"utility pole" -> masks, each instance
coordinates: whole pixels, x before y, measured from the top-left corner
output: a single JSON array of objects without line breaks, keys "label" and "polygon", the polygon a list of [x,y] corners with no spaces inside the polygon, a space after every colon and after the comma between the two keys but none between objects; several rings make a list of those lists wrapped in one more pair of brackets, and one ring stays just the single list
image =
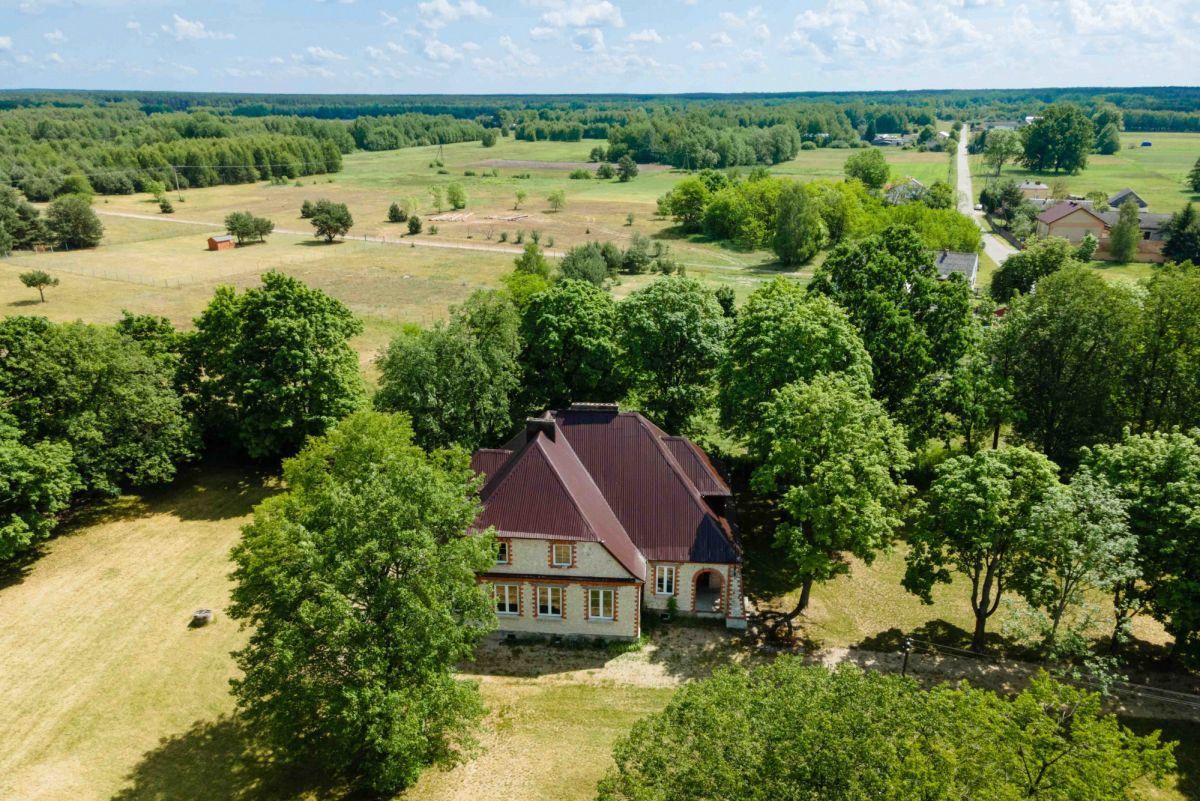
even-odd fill
[{"label": "utility pole", "polygon": [[179,180],[176,165],[170,165],[173,173],[175,186],[177,194],[177,199],[181,201],[183,200],[179,185]]},{"label": "utility pole", "polygon": [[906,676],[910,653],[912,650],[914,645],[913,640],[909,637],[905,637],[903,644],[903,652],[902,677]]}]

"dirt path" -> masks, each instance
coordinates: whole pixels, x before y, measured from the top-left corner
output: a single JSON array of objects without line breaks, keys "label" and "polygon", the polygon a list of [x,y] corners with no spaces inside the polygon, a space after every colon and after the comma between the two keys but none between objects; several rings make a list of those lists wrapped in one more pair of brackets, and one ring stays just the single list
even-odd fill
[{"label": "dirt path", "polygon": [[[516,257],[520,248],[438,241],[434,241],[426,238],[412,238],[406,237],[394,239],[383,237],[353,235],[345,237],[345,241],[362,241],[394,246],[410,246],[499,253]],[[222,224],[157,215],[97,210],[99,215],[203,227],[213,230],[225,230]],[[313,231],[275,227],[274,233],[309,237],[313,236]],[[543,248],[543,255],[553,258],[560,258],[564,255],[562,251]]]},{"label": "dirt path", "polygon": [[[589,162],[562,161],[558,162],[531,160],[490,159],[472,163],[471,167],[536,169],[561,171],[583,169],[593,171],[599,167],[599,163]],[[659,172],[671,169],[668,165],[658,164],[638,164],[639,173]]]}]

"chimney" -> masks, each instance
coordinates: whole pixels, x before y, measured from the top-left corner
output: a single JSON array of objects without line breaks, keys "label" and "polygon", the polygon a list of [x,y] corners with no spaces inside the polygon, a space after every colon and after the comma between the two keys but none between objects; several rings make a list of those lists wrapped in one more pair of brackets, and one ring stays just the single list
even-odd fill
[{"label": "chimney", "polygon": [[530,441],[539,433],[544,434],[551,442],[555,441],[556,426],[552,418],[546,417],[544,418],[529,418],[526,422],[526,442]]}]

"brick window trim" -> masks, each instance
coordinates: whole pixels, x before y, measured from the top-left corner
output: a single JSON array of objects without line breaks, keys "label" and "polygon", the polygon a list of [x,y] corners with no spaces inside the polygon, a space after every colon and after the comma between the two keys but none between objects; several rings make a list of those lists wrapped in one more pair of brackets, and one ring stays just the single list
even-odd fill
[{"label": "brick window trim", "polygon": [[501,537],[496,539],[497,547],[501,544],[506,545],[506,560],[502,562],[497,560],[496,565],[506,565],[511,566],[513,563],[513,542],[511,538]]},{"label": "brick window trim", "polygon": [[[547,568],[563,570],[576,568],[577,564],[577,543],[570,541],[549,541],[547,547]],[[555,546],[570,546],[570,564],[556,564],[554,560],[554,552]]]},{"label": "brick window trim", "polygon": [[[683,563],[675,562],[658,562],[654,564],[654,568],[651,585],[651,594],[658,597],[679,596],[679,589],[682,572]],[[657,587],[658,567],[674,567],[675,570],[672,593],[657,593]]]},{"label": "brick window trim", "polygon": [[[567,616],[567,585],[562,583],[542,582],[532,584],[533,599],[532,614],[532,618],[546,617],[550,619],[566,620]],[[542,615],[539,613],[540,601],[540,588],[558,588],[560,592],[560,615],[556,616],[552,615]]]},{"label": "brick window trim", "polygon": [[525,586],[524,582],[509,582],[492,580],[488,582],[491,587],[491,593],[493,605],[493,609],[495,609],[496,599],[496,590],[497,586],[509,586],[516,587],[517,601],[518,610],[515,614],[510,612],[502,613],[496,612],[497,615],[503,617],[524,617],[524,602]]}]

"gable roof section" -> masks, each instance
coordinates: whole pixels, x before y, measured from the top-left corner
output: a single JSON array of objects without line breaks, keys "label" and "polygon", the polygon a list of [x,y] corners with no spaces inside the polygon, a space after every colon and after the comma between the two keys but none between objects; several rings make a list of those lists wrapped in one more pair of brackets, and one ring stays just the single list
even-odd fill
[{"label": "gable roof section", "polygon": [[646,571],[645,561],[595,483],[559,430],[553,437],[538,432],[489,477],[480,493],[484,509],[475,525],[479,528],[493,526],[502,534],[520,538],[572,540],[598,542],[635,578],[645,581]]},{"label": "gable roof section", "polygon": [[707,497],[731,497],[732,493],[707,456],[693,443],[685,437],[667,436],[662,439],[672,456],[700,494]]},{"label": "gable roof section", "polygon": [[569,443],[598,485],[613,511],[645,558],[652,561],[734,563],[742,561],[729,523],[713,510],[666,443],[668,436],[639,413],[569,409],[550,413]]},{"label": "gable roof section", "polygon": [[1081,211],[1093,217],[1103,224],[1107,224],[1105,220],[1089,208],[1073,201],[1065,201],[1053,206],[1038,215],[1037,220],[1048,225],[1056,222],[1074,213]]},{"label": "gable roof section", "polygon": [[470,465],[472,471],[488,477],[500,469],[512,454],[512,450],[500,449],[481,449],[472,454]]},{"label": "gable roof section", "polygon": [[1133,199],[1140,208],[1144,209],[1148,207],[1148,203],[1143,199],[1131,188],[1127,187],[1117,192],[1108,198],[1107,202],[1109,206],[1118,207],[1128,199]]}]

